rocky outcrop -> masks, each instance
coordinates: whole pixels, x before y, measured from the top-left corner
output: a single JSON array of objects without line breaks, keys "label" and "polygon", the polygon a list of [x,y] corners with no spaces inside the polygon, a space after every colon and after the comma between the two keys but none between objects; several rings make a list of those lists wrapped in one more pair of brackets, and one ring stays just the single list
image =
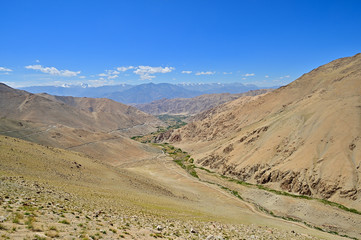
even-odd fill
[{"label": "rocky outcrop", "polygon": [[286,171],[274,170],[268,165],[256,164],[241,168],[237,168],[236,164],[229,164],[228,159],[218,155],[211,155],[201,160],[198,163],[205,167],[212,169],[219,169],[221,174],[243,181],[252,182],[259,184],[278,183],[282,190],[302,195],[313,196],[319,196],[326,199],[330,198],[337,192],[339,192],[340,196],[344,198],[348,198],[353,200],[357,200],[358,189],[345,189],[337,183],[331,183],[314,176],[313,172],[307,169],[301,172],[297,172],[290,170]]}]

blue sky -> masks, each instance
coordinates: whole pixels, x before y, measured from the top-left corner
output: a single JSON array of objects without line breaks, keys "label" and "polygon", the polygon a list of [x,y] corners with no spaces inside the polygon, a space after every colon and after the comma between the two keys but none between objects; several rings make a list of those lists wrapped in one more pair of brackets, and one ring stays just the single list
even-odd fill
[{"label": "blue sky", "polygon": [[87,83],[93,86],[125,83],[132,84],[169,82],[170,83],[195,82],[232,82],[251,83],[261,86],[270,86],[287,84],[312,69],[335,59],[361,53],[361,1],[323,1],[217,0],[185,0],[79,1],[28,1],[2,1],[0,11],[0,81],[15,87],[38,85],[55,85]]}]

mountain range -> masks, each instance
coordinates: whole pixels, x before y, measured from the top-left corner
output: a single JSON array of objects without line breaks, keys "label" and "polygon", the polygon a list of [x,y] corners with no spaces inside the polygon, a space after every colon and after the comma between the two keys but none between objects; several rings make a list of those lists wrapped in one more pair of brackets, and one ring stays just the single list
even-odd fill
[{"label": "mountain range", "polygon": [[112,86],[92,87],[88,87],[88,85],[75,86],[71,85],[63,86],[42,86],[24,87],[20,89],[33,93],[46,93],[51,95],[66,96],[81,97],[104,98],[108,98],[126,104],[134,104],[149,103],[156,100],[167,98],[167,99],[180,98],[189,98],[198,96],[203,94],[224,93],[242,93],[247,91],[261,89],[254,85],[246,85],[239,83],[231,83],[225,84],[215,83],[193,84],[176,84],[162,83],[158,84],[150,83],[145,84],[135,85],[124,84]]},{"label": "mountain range", "polygon": [[274,89],[262,89],[258,90],[252,90],[244,93],[232,94],[228,93],[210,94],[206,94],[202,95],[192,98],[185,98],[163,99],[154,101],[150,103],[140,104],[133,105],[140,110],[147,113],[154,115],[170,114],[171,115],[194,115],[210,109],[217,106],[233,100],[237,99],[241,97],[254,96],[272,91]]}]

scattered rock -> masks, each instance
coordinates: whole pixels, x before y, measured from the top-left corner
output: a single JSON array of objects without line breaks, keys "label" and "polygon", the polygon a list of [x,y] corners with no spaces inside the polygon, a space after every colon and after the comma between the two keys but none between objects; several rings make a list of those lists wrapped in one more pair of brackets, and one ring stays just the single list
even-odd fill
[{"label": "scattered rock", "polygon": [[355,148],[357,146],[354,144],[350,144],[349,147],[349,148],[352,152]]},{"label": "scattered rock", "polygon": [[34,239],[46,239],[46,235],[45,235],[41,233],[38,233],[36,234]]},{"label": "scattered rock", "polygon": [[0,222],[3,222],[7,220],[8,219],[4,216],[0,216]]},{"label": "scattered rock", "polygon": [[42,224],[38,222],[34,222],[32,225],[32,230],[35,232],[43,232],[44,228],[43,230],[43,226]]}]

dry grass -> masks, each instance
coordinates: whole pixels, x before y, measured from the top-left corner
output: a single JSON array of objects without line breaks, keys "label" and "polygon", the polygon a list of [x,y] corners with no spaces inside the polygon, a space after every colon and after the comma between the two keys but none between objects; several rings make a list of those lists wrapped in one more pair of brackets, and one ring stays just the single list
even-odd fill
[{"label": "dry grass", "polygon": [[[210,235],[233,239],[238,239],[245,236],[263,236],[265,240],[276,236],[280,239],[314,239],[309,233],[315,236],[325,236],[317,232],[276,220],[266,219],[258,213],[253,213],[236,200],[195,180],[171,161],[163,156],[143,162],[128,163],[125,169],[115,168],[100,163],[81,154],[42,146],[9,137],[0,136],[0,173],[1,177],[0,188],[0,216],[6,216],[6,220],[1,224],[0,236],[5,239],[41,238],[70,238],[109,239],[120,238],[153,239],[154,237],[166,239],[176,239],[180,236],[190,239],[204,239]],[[251,226],[249,221],[260,224]],[[159,224],[164,230],[156,229]],[[196,228],[196,234],[190,230]]]}]

